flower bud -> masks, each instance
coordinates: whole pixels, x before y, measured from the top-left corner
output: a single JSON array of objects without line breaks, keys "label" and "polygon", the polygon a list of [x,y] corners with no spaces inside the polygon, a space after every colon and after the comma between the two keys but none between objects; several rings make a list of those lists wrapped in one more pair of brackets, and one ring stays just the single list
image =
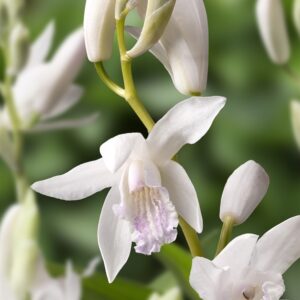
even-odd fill
[{"label": "flower bud", "polygon": [[294,0],[293,7],[293,18],[294,24],[299,35],[300,35],[300,0]]},{"label": "flower bud", "polygon": [[258,0],[256,6],[256,15],[259,29],[261,37],[267,52],[269,56],[273,63],[278,64],[283,64],[287,63],[290,57],[290,44],[288,35],[286,22],[283,8],[281,0]]},{"label": "flower bud", "polygon": [[269,178],[266,172],[260,165],[253,161],[248,161],[235,170],[228,179],[224,188],[221,200],[220,214],[220,218],[223,222],[227,217],[231,217],[236,225],[244,222],[251,214],[266,194],[269,184]]},{"label": "flower bud", "polygon": [[115,8],[116,0],[87,0],[86,2],[84,18],[84,30],[85,42],[87,53],[88,59],[92,62],[97,62],[106,60],[110,58],[112,54],[113,41],[115,28]]},{"label": "flower bud", "polygon": [[38,210],[35,201],[33,190],[28,190],[24,202],[21,206],[21,211],[15,223],[13,237],[13,249],[12,253],[13,257],[11,267],[10,277],[11,285],[16,294],[21,297],[28,291],[28,287],[30,287],[34,278],[36,270],[36,266],[39,250],[37,241],[37,237],[39,216]]},{"label": "flower bud", "polygon": [[298,147],[299,147],[300,150],[300,101],[296,100],[292,100],[290,105],[291,113],[291,119],[294,136]]},{"label": "flower bud", "polygon": [[137,42],[133,48],[127,52],[128,56],[133,57],[138,56],[142,54],[154,45],[160,38],[164,32],[165,28],[169,21],[173,11],[176,0],[148,0],[148,3],[144,23],[140,36]]},{"label": "flower bud", "polygon": [[29,33],[27,28],[21,23],[17,23],[14,27],[11,34],[10,39],[10,63],[8,71],[10,75],[16,75],[22,68],[25,64],[27,60],[29,49]]}]

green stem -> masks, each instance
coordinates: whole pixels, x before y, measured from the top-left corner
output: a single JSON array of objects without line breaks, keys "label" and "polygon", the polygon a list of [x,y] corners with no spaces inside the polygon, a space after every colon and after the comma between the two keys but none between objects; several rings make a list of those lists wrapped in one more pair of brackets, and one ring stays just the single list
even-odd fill
[{"label": "green stem", "polygon": [[193,257],[199,256],[203,256],[203,251],[201,246],[200,241],[197,234],[193,228],[182,218],[180,216],[180,225],[182,229],[184,235],[188,245],[191,253]]},{"label": "green stem", "polygon": [[98,75],[105,85],[115,93],[121,97],[124,98],[125,96],[125,90],[118,85],[112,80],[111,79],[104,68],[102,61],[94,64]]},{"label": "green stem", "polygon": [[235,219],[230,216],[226,217],[225,217],[222,228],[218,244],[216,252],[216,255],[218,255],[226,246],[230,240],[235,222],[234,220]]},{"label": "green stem", "polygon": [[[147,129],[149,133],[155,124],[154,120],[152,118],[145,107],[140,100],[137,93],[133,78],[132,71],[132,59],[127,54],[124,32],[125,22],[126,15],[123,15],[121,19],[117,21],[117,36],[120,53],[121,61],[121,65],[124,83],[125,91],[125,99]],[[186,240],[190,250],[192,256],[202,256],[203,253],[197,233],[180,217],[180,225],[183,231]]]},{"label": "green stem", "polygon": [[132,71],[132,60],[127,54],[124,32],[126,14],[119,20],[117,20],[117,35],[120,53],[121,61],[121,65],[124,82],[125,92],[125,99],[145,126],[150,133],[155,123],[145,107],[140,100],[136,90],[133,78]]},{"label": "green stem", "polygon": [[[21,121],[16,108],[13,97],[12,88],[12,79],[11,75],[6,72],[5,75],[2,91],[5,104],[8,112],[12,127],[12,136],[14,148],[15,169],[11,171],[15,172],[14,173],[17,198],[19,202],[22,202],[24,197],[24,182],[25,182],[24,178],[22,161],[23,143],[23,137],[21,129]],[[6,62],[9,62],[9,51],[8,47],[3,47],[4,56]],[[8,45],[8,42],[5,44]]]}]

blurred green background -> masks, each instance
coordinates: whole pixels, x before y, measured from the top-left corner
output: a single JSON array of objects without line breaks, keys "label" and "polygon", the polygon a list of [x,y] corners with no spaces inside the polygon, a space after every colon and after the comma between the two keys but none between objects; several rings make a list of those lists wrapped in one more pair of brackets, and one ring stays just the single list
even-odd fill
[{"label": "blurred green background", "polygon": [[[300,97],[300,86],[291,81],[281,68],[270,63],[261,43],[255,21],[254,6],[255,0],[211,0],[206,2],[210,32],[210,57],[208,85],[205,95],[219,95],[226,96],[228,100],[226,107],[218,117],[208,134],[196,146],[187,146],[180,152],[180,161],[188,172],[198,192],[205,224],[204,236],[206,252],[212,254],[221,224],[218,218],[219,203],[225,181],[234,169],[249,159],[253,159],[260,163],[267,171],[271,180],[269,191],[266,197],[249,220],[235,230],[235,235],[248,232],[261,234],[273,226],[290,217],[300,213],[300,154],[294,142],[290,123],[289,102],[292,98]],[[133,131],[145,132],[139,121],[125,103],[106,88],[98,79],[92,64],[87,61],[77,81],[84,86],[86,91],[79,105],[70,112],[69,116],[78,116],[83,113],[100,112],[99,120],[91,125],[79,129],[31,135],[26,139],[26,168],[31,182],[62,173],[81,163],[98,158],[100,144],[117,134]],[[84,266],[89,259],[99,254],[96,236],[97,225],[101,207],[107,191],[102,192],[83,201],[69,203],[39,196],[39,204],[42,215],[40,237],[43,249],[48,260],[62,263],[70,257],[79,266]],[[149,53],[135,60],[134,67],[136,81],[140,94],[154,117],[158,119],[171,107],[183,98],[175,89],[166,71]],[[69,32],[82,24],[85,0],[30,0],[25,13],[25,21],[32,33],[33,40],[50,20],[54,18],[56,25],[55,48]],[[128,263],[122,271],[121,276],[147,282],[160,273],[162,267],[154,258],[133,254]],[[15,199],[13,181],[4,163],[0,162],[0,212],[4,211]],[[291,20],[291,1],[285,0],[285,6],[293,48],[291,66],[300,72],[300,42]],[[286,273],[287,299],[299,299],[300,261]],[[113,59],[106,64],[108,71],[113,78],[121,80],[117,52]],[[181,232],[178,241],[185,246]]]}]

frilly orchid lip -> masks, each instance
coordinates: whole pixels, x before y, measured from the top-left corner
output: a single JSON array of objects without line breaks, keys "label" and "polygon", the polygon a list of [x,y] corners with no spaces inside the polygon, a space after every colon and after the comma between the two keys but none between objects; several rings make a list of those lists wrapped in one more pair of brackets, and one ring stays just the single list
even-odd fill
[{"label": "frilly orchid lip", "polygon": [[[52,43],[54,32],[54,23],[50,22],[48,26],[31,46],[26,64],[17,76],[13,88],[13,96],[15,105],[21,122],[21,126],[23,130],[28,130],[39,125],[43,128],[49,129],[67,126],[67,127],[79,125],[87,121],[80,119],[65,123],[52,123],[47,120],[61,115],[75,105],[79,100],[83,93],[83,89],[79,86],[72,83],[78,74],[83,62],[85,58],[85,54],[83,32],[81,28],[76,30],[68,36],[56,52],[50,62],[46,62]],[[0,123],[9,129],[12,127],[6,107],[0,113]],[[32,82],[38,83],[32,86]]]},{"label": "frilly orchid lip", "polygon": [[129,257],[132,242],[136,242],[136,251],[147,254],[158,251],[163,244],[172,242],[177,236],[178,214],[198,232],[201,232],[203,226],[200,208],[196,192],[186,172],[178,163],[171,160],[178,151],[186,144],[194,144],[206,134],[215,118],[225,104],[225,97],[193,97],[178,104],[169,111],[154,127],[146,140],[140,133],[123,134],[110,139],[99,148],[103,158],[77,166],[65,174],[35,183],[31,187],[38,192],[49,196],[65,200],[79,200],[87,197],[107,187],[112,187],[104,203],[99,221],[98,236],[99,244],[109,281],[112,282]]},{"label": "frilly orchid lip", "polygon": [[266,233],[259,239],[257,235],[251,234],[247,234],[239,236],[229,243],[219,255],[212,261],[201,257],[194,258],[190,278],[190,282],[192,286],[204,300],[216,300],[220,299],[229,300],[252,299],[270,299],[279,300],[285,290],[282,274],[297,260],[300,258],[300,241],[299,237],[300,229],[300,215],[287,220],[273,228]]}]

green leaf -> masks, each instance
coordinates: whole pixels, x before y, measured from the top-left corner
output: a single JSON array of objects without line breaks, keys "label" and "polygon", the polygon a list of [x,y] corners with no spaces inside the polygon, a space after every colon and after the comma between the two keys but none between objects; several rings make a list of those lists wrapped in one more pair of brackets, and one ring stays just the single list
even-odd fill
[{"label": "green leaf", "polygon": [[149,287],[156,291],[156,292],[163,293],[167,292],[170,289],[178,285],[178,282],[176,278],[172,272],[170,271],[166,271],[153,280],[149,285]]},{"label": "green leaf", "polygon": [[200,299],[197,294],[192,288],[189,283],[189,276],[191,268],[192,262],[192,258],[190,254],[185,250],[177,245],[171,244],[172,245],[167,245],[163,247],[161,251],[156,256],[158,260],[162,262],[168,270],[172,271],[182,288],[186,295],[192,300],[198,300]]},{"label": "green leaf", "polygon": [[117,279],[111,284],[108,283],[106,276],[101,274],[98,274],[91,277],[84,279],[83,282],[84,293],[83,300],[121,300],[144,300],[148,299],[153,292],[153,290],[138,283],[132,281],[121,279]]}]

